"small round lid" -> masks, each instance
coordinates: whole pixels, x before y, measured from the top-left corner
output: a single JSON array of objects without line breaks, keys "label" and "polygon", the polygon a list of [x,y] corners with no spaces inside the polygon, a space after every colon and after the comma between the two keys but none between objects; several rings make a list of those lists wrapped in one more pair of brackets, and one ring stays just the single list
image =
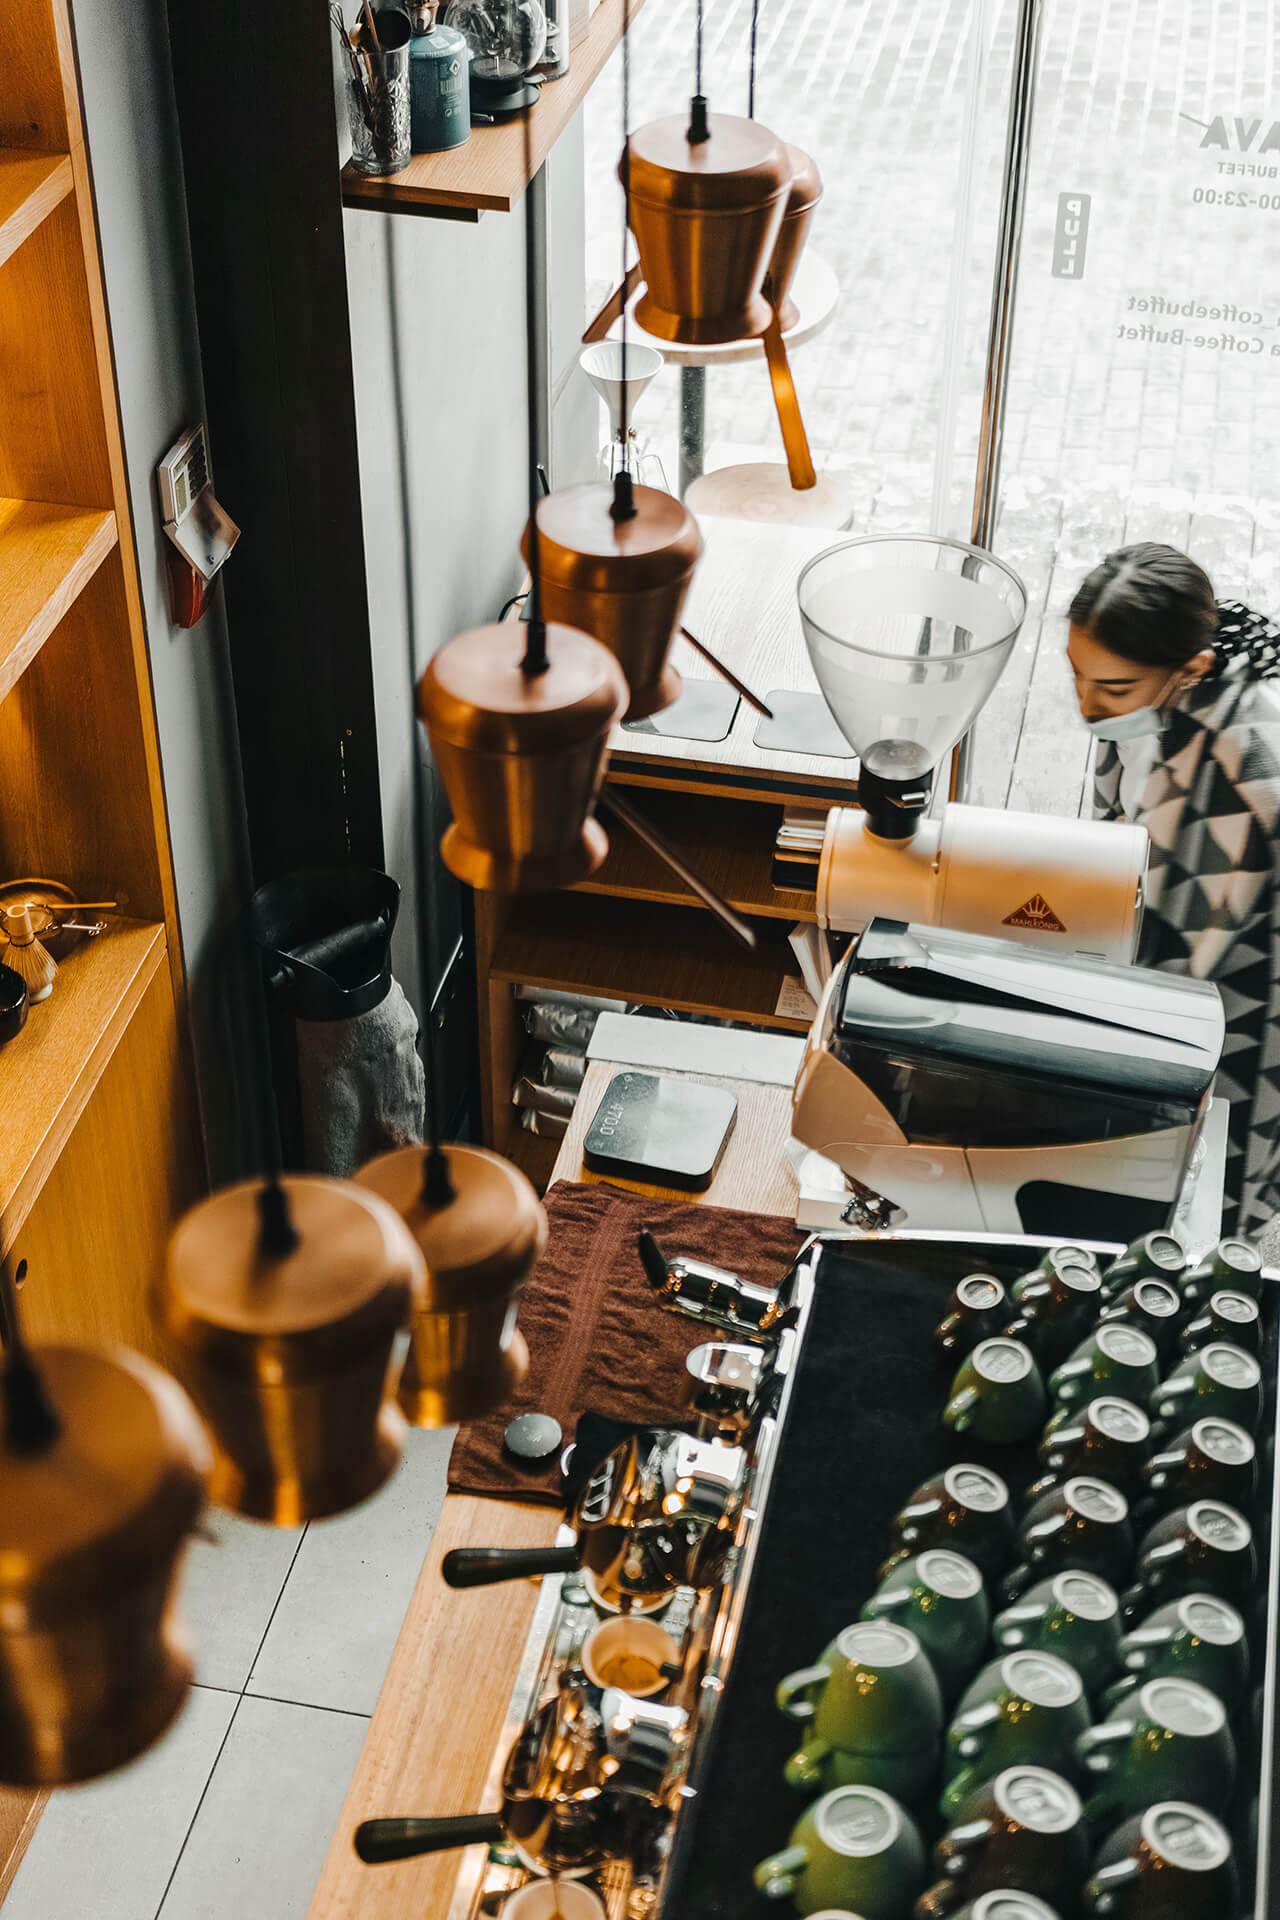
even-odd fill
[{"label": "small round lid", "polygon": [[[664,491],[646,486],[634,486],[635,517],[616,522],[611,515],[613,487],[601,481],[556,491],[541,501],[537,509],[541,577],[562,587],[595,592],[622,593],[669,585],[688,576],[701,556],[703,544],[696,520],[683,503]],[[527,526],[520,542],[522,557],[529,559]]]},{"label": "small round lid", "polygon": [[482,1297],[511,1290],[522,1279],[546,1246],[546,1215],[529,1180],[513,1163],[486,1149],[452,1143],[444,1148],[455,1198],[442,1208],[429,1208],[423,1194],[425,1150],[419,1146],[398,1149],[365,1165],[355,1179],[383,1198],[405,1222],[427,1265],[425,1311],[457,1310],[476,1305]]},{"label": "small round lid", "polygon": [[262,1383],[263,1342],[270,1342],[280,1382],[322,1378],[347,1371],[355,1358],[378,1340],[389,1340],[421,1296],[424,1280],[422,1255],[404,1222],[386,1202],[352,1181],[289,1174],[281,1180],[298,1245],[280,1256],[261,1250],[260,1181],[244,1182],[213,1195],[186,1213],[170,1239],[162,1297],[163,1317],[169,1333],[182,1347],[218,1369]]},{"label": "small round lid", "polygon": [[35,1349],[32,1356],[62,1429],[42,1453],[17,1453],[0,1441],[0,1631],[39,1631],[109,1606],[121,1589],[134,1588],[172,1559],[199,1516],[213,1462],[209,1440],[190,1400],[172,1377],[129,1350],[50,1347]]},{"label": "small round lid", "polygon": [[710,138],[693,144],[688,139],[690,115],[686,112],[651,121],[633,132],[629,140],[631,197],[678,211],[734,212],[755,208],[785,192],[793,172],[785,144],[759,121],[718,113],[707,114]]},{"label": "small round lid", "polygon": [[630,694],[615,655],[584,632],[554,623],[546,626],[548,666],[543,673],[528,677],[520,670],[528,634],[524,622],[512,621],[471,630],[456,637],[435,654],[418,682],[418,712],[430,730],[451,744],[473,750],[528,755],[568,748],[604,733],[623,712]]},{"label": "small round lid", "polygon": [[787,143],[784,149],[792,171],[784,219],[792,219],[812,208],[822,198],[823,184],[817,164],[809,154],[794,145]]}]

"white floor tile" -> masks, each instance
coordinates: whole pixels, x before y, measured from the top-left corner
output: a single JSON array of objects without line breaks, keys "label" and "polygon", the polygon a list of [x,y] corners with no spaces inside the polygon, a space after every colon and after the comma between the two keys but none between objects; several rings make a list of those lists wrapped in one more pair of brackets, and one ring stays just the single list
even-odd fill
[{"label": "white floor tile", "polygon": [[371,1715],[442,1504],[453,1429],[410,1432],[401,1464],[391,1481],[371,1500],[336,1520],[310,1524],[248,1684],[252,1694]]},{"label": "white floor tile", "polygon": [[201,1684],[241,1692],[245,1684],[301,1539],[302,1529],[279,1529],[250,1521],[212,1507],[205,1516],[218,1542],[196,1541],[190,1547],[185,1564],[182,1609],[197,1649],[197,1678]]},{"label": "white floor tile", "polygon": [[195,1688],[172,1731],[144,1756],[100,1781],[55,1793],[46,1808],[3,1907],[3,1920],[152,1920],[158,1909],[238,1702],[232,1694]]},{"label": "white floor tile", "polygon": [[[322,1868],[367,1728],[365,1718],[245,1696],[239,1703],[235,1719],[157,1920],[227,1920],[227,1916],[245,1916],[247,1920],[303,1920]],[[101,1919],[92,1905],[65,1920]],[[38,1920],[64,1920],[64,1915],[41,1913]],[[128,1920],[140,1920],[143,1908],[133,1909]]]}]

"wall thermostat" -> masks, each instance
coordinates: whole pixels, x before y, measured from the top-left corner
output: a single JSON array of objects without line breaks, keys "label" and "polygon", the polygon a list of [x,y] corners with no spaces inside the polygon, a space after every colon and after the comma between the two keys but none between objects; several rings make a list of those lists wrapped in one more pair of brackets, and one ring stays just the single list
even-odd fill
[{"label": "wall thermostat", "polygon": [[211,581],[229,556],[239,536],[239,528],[217,501],[212,488],[204,426],[200,424],[184,433],[168,451],[156,470],[163,526],[170,541],[206,582]]}]

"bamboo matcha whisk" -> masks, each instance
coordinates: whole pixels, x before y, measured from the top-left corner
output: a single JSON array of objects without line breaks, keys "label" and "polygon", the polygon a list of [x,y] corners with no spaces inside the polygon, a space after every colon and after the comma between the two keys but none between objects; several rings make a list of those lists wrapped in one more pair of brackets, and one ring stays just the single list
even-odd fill
[{"label": "bamboo matcha whisk", "polygon": [[11,907],[0,908],[8,941],[5,963],[23,979],[27,987],[29,1000],[34,1004],[48,997],[59,969],[36,933],[29,902]]}]

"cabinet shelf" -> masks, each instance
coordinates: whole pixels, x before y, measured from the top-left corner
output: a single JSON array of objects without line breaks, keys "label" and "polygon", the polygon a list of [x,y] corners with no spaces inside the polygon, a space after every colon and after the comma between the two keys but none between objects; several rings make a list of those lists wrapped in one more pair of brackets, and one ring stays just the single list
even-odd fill
[{"label": "cabinet shelf", "polygon": [[[31,1008],[24,1029],[0,1051],[0,1207],[5,1247],[11,1244],[71,1134],[145,990],[166,956],[166,935],[162,924],[118,919],[102,936],[84,942],[61,964],[51,997]],[[153,1098],[168,1098],[168,1089],[154,1088]],[[8,949],[0,946],[0,961]]]},{"label": "cabinet shelf", "polygon": [[[791,922],[816,920],[814,893],[773,887],[772,880],[773,845],[783,809],[775,803],[766,804],[657,789],[638,791],[635,804],[687,862],[739,912]],[[604,864],[574,890],[584,894],[604,894],[662,905],[701,909],[701,903],[644,843],[612,815],[606,816],[610,850]]]},{"label": "cabinet shelf", "polygon": [[70,155],[39,153],[0,147],[0,267],[72,189],[73,179]]},{"label": "cabinet shelf", "polygon": [[7,695],[117,542],[116,519],[111,511],[0,498],[0,699]]},{"label": "cabinet shelf", "polygon": [[757,925],[758,945],[753,953],[739,947],[706,910],[664,907],[658,912],[640,901],[563,893],[516,901],[492,954],[491,979],[566,991],[610,994],[638,1003],[748,1022],[788,1032],[805,1032],[810,1022],[778,1015],[775,1010],[785,983],[798,984],[798,966],[780,925]]},{"label": "cabinet shelf", "polygon": [[[518,204],[530,178],[539,169],[579,108],[622,36],[625,0],[604,0],[593,16],[585,38],[572,49],[570,71],[562,79],[544,84],[538,101],[527,113],[494,128],[475,127],[465,143],[446,152],[416,155],[398,174],[377,178],[361,175],[349,165],[342,172],[342,197],[345,206],[394,213],[477,221],[482,211],[510,212]],[[525,119],[530,127],[531,168],[525,165]],[[644,0],[630,0],[630,14],[633,22]]]}]

